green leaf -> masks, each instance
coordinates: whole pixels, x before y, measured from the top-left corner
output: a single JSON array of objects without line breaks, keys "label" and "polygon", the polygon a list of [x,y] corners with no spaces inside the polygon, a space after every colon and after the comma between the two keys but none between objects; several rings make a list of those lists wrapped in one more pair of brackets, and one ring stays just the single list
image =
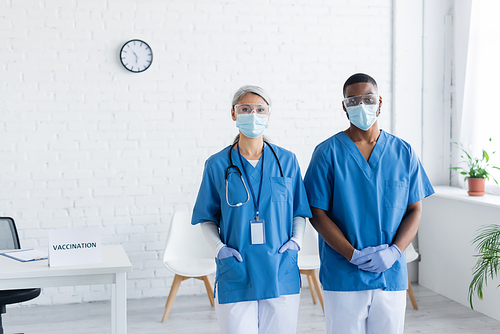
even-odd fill
[{"label": "green leaf", "polygon": [[489,179],[489,172],[487,168],[494,168],[500,170],[500,167],[494,166],[490,166],[489,163],[491,155],[495,153],[488,154],[486,150],[482,149],[482,156],[478,157],[472,157],[466,150],[463,144],[459,142],[453,142],[461,151],[461,158],[465,160],[459,162],[461,163],[465,163],[467,167],[450,167],[449,169],[459,172],[462,175],[472,178],[485,178]]},{"label": "green leaf", "polygon": [[483,158],[487,159],[486,160],[487,163],[489,161],[489,157],[486,151],[484,149],[483,151]]},{"label": "green leaf", "polygon": [[469,288],[468,296],[471,308],[473,309],[473,296],[476,294],[481,301],[483,298],[483,289],[487,284],[488,278],[493,279],[499,275],[500,271],[500,225],[494,224],[487,226],[482,226],[478,231],[476,236],[472,242],[476,247],[478,254],[476,255],[477,261],[473,269],[473,276]]}]

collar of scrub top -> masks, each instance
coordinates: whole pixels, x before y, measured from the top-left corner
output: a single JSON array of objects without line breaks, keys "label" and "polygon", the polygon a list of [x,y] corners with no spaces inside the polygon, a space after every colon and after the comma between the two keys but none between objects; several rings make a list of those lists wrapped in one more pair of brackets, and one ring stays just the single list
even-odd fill
[{"label": "collar of scrub top", "polygon": [[239,158],[243,169],[243,173],[248,184],[251,192],[253,201],[255,206],[256,214],[255,219],[258,223],[259,219],[259,206],[262,187],[263,176],[264,166],[264,152],[265,144],[263,144],[263,148],[261,158],[261,168],[260,179],[258,196],[256,198],[253,188],[252,184],[249,179],[242,156],[241,156],[239,147],[239,143],[237,143],[237,149]]},{"label": "collar of scrub top", "polygon": [[373,174],[377,169],[380,160],[386,148],[388,139],[387,133],[384,130],[380,129],[380,134],[373,149],[368,161],[364,158],[359,149],[350,137],[344,132],[340,133],[339,139],[350,152],[359,167],[363,172],[368,179],[372,178]]},{"label": "collar of scrub top", "polygon": [[[225,174],[225,178],[227,182],[229,171],[231,168],[235,168],[236,171],[240,177],[242,177],[241,173],[238,167],[233,164],[232,157],[232,149],[235,147],[238,142],[232,144],[228,152],[228,156],[229,158],[230,164],[227,168]],[[270,149],[275,157],[279,168],[281,177],[284,177],[281,165],[276,153],[273,148],[271,144],[264,140],[265,145],[267,145]],[[246,203],[247,202],[237,205],[238,206],[239,206]],[[248,202],[248,197],[247,200]]]}]

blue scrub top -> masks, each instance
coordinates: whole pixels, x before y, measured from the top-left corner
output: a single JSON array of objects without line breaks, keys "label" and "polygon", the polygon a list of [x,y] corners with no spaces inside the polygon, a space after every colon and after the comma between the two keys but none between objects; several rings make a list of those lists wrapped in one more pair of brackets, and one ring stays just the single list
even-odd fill
[{"label": "blue scrub top", "polygon": [[[354,248],[360,250],[366,247],[387,244],[391,245],[408,206],[434,193],[434,190],[419,159],[408,143],[382,130],[368,162],[363,156],[355,144],[344,132],[340,132],[318,145],[314,152],[304,180],[310,206],[327,211],[329,216],[337,225]],[[327,245],[323,238],[319,237],[319,249],[321,261],[320,279],[324,289],[328,291],[356,291],[382,288],[391,291],[407,290],[407,277],[406,252],[396,261],[392,267],[382,273],[372,273],[360,270],[343,256]]]},{"label": "blue scrub top", "polygon": [[[220,304],[276,298],[281,295],[296,294],[300,292],[300,275],[297,263],[297,251],[289,250],[281,254],[278,253],[279,248],[292,237],[292,225],[294,216],[312,217],[297,159],[293,153],[277,146],[273,146],[282,168],[284,177],[281,176],[277,161],[267,144],[264,149],[264,165],[259,218],[264,221],[264,232],[265,244],[251,245],[250,223],[255,217],[255,208],[249,186],[250,198],[248,202],[238,207],[230,207],[226,201],[225,173],[229,163],[229,146],[210,157],[206,162],[201,185],[193,211],[192,225],[214,220],[219,226],[221,239],[224,244],[239,251],[243,258],[243,262],[239,262],[233,257],[217,260],[216,285]],[[231,205],[247,201],[247,194],[240,178],[233,168],[228,178],[228,198]],[[244,157],[241,157],[256,196],[259,192],[262,158],[254,168]],[[236,149],[231,150],[233,164],[239,167],[246,183],[242,165]]]}]

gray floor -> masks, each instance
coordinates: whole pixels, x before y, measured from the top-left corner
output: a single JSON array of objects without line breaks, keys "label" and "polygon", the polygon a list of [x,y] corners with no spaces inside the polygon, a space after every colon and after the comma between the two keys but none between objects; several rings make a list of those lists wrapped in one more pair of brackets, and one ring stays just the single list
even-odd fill
[{"label": "gray floor", "polygon": [[[4,320],[5,334],[18,333],[22,332],[26,334],[91,333],[110,333],[110,302],[95,302],[89,303],[42,307],[26,307],[10,308],[3,316]],[[170,315],[165,323],[159,322],[163,314],[165,298],[158,298],[138,300],[129,300],[128,305],[128,332],[144,334],[155,333],[218,333],[214,309],[210,307],[206,295],[198,296],[178,296],[174,304]],[[415,284],[414,289],[419,308],[418,312],[413,310],[408,298],[405,334],[424,333],[482,333],[487,334],[500,333],[500,322],[469,309]],[[325,333],[323,313],[319,304],[313,305],[308,288],[302,292],[297,333]]]}]

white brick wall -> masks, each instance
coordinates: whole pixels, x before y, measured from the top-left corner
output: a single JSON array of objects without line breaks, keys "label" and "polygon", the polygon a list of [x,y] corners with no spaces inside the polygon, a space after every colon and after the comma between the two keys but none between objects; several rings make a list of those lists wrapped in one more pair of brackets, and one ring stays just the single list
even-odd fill
[{"label": "white brick wall", "polygon": [[[391,1],[265,0],[254,1],[158,0],[154,1],[48,0],[27,1],[7,0],[0,3],[0,214],[16,219],[24,247],[46,247],[48,229],[101,225],[104,244],[123,244],[134,267],[128,282],[129,298],[167,296],[173,276],[161,262],[171,216],[174,211],[192,209],[205,159],[230,143],[237,132],[229,113],[232,95],[242,84],[257,84],[270,91],[274,104],[268,136],[276,143],[295,152],[304,172],[316,144],[349,125],[341,108],[341,87],[351,73],[365,71],[377,78],[385,103],[381,126],[386,129],[390,127],[391,51]],[[119,62],[119,50],[126,41],[134,38],[146,40],[154,51],[154,60],[150,69],[140,75],[127,72]],[[42,296],[33,302],[38,304],[79,302],[110,298],[109,286],[45,289]],[[203,293],[203,285],[186,280],[178,294]]]}]

